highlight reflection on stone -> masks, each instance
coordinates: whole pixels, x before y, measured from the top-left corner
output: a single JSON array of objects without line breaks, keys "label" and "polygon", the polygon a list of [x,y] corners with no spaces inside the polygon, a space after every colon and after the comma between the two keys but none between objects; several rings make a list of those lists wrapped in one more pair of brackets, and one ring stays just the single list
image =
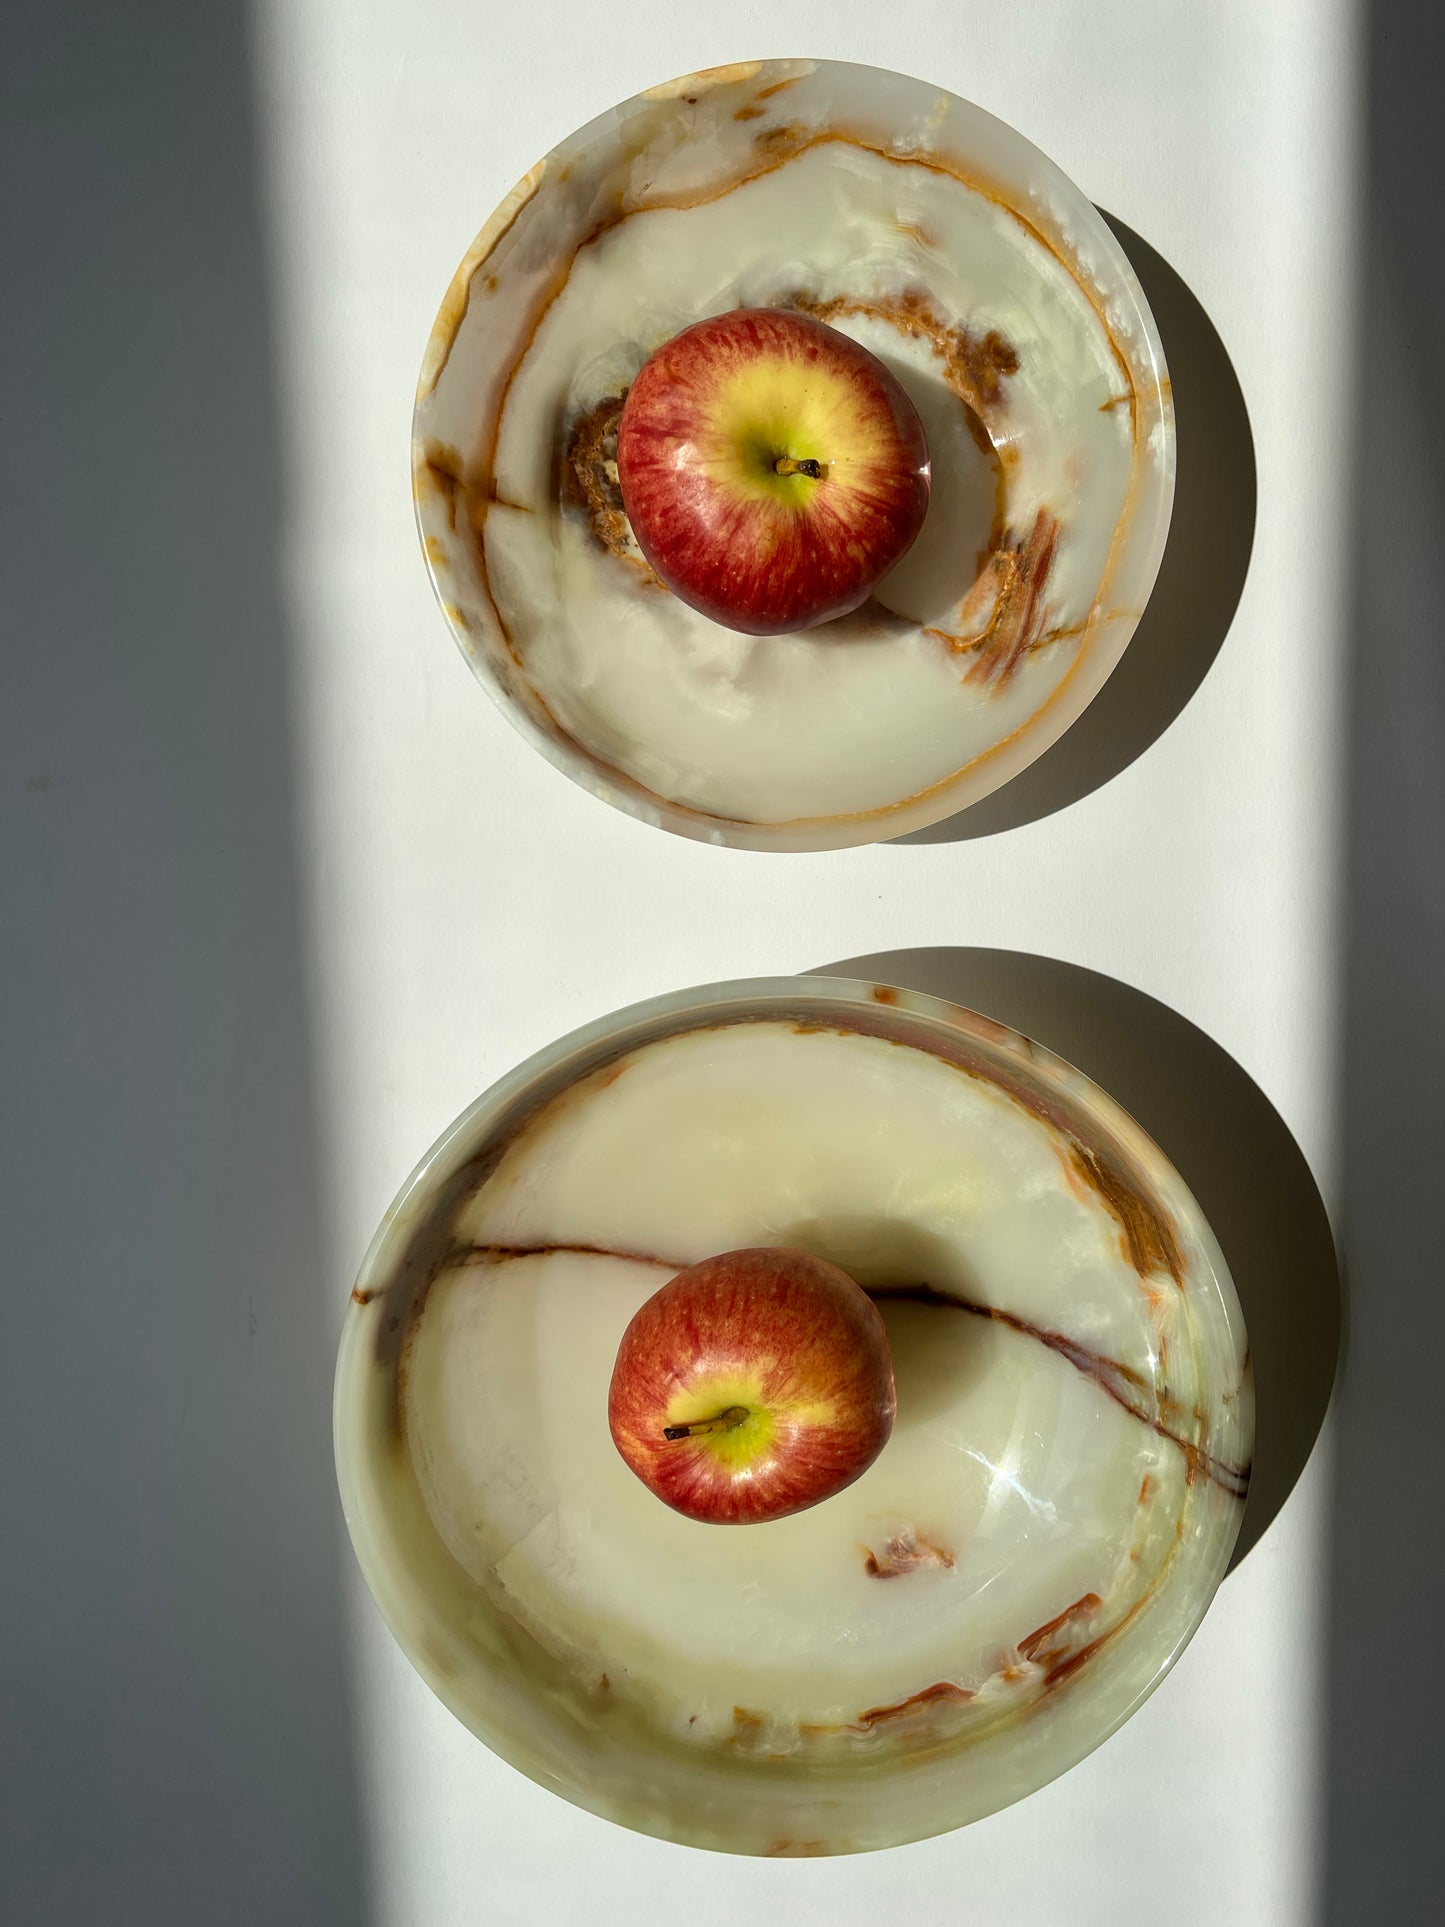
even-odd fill
[{"label": "highlight reflection on stone", "polygon": [[[1039,1785],[1097,1743],[1147,1692],[1193,1629],[1227,1563],[1247,1486],[1253,1420],[1246,1343],[1231,1284],[1195,1204],[1156,1148],[1086,1079],[1001,1026],[905,992],[797,980],[666,1000],[546,1054],[466,1118],[384,1230],[351,1314],[338,1383],[338,1448],[349,1521],[371,1584],[404,1645],[461,1716],[508,1757],[596,1810],[670,1837],[764,1853],[785,1833],[831,1852],[888,1844],[963,1823]],[[899,1392],[894,1436],[857,1483],[811,1511],[727,1531],[673,1514],[631,1476],[607,1438],[607,1385],[621,1331],[662,1279],[714,1252],[761,1244],[806,1248],[842,1266],[875,1298],[888,1326]]]},{"label": "highlight reflection on stone", "polygon": [[[1085,197],[1023,138],[968,104],[913,80],[841,63],[771,62],[695,77],[607,113],[549,155],[478,239],[444,304],[424,366],[413,433],[417,510],[437,588],[469,659],[541,749],[599,795],[682,834],[755,847],[828,847],[895,835],[958,810],[1030,762],[1083,709],[1125,647],[1157,572],[1173,491],[1173,420],[1161,347],[1124,254]],[[664,591],[636,548],[615,482],[615,423],[631,380],[657,346],[691,322],[738,306],[794,307],[846,333],[887,362],[922,415],[932,452],[933,500],[921,537],[859,612],[816,630],[759,640],[720,627]]]}]

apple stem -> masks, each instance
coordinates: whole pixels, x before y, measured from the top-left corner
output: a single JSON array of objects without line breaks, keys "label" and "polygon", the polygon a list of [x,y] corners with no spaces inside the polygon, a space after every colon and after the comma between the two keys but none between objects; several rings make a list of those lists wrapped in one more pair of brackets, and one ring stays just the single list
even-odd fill
[{"label": "apple stem", "polygon": [[664,1427],[663,1437],[670,1441],[733,1429],[748,1417],[747,1407],[732,1406],[715,1417],[679,1425]]},{"label": "apple stem", "polygon": [[774,472],[781,476],[800,474],[812,479],[822,479],[823,469],[819,461],[813,458],[796,459],[786,455],[781,455],[775,459]]}]

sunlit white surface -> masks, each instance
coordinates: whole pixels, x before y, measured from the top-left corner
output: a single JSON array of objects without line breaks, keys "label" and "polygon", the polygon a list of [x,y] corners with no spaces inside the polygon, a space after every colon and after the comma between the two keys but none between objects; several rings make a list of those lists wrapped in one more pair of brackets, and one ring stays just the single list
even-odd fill
[{"label": "sunlit white surface", "polygon": [[[292,489],[290,575],[309,849],[318,1077],[329,1169],[335,1318],[370,1231],[420,1147],[487,1082],[569,1025],[682,983],[791,968],[908,943],[993,943],[1066,957],[1137,984],[1204,1027],[1261,1082],[1329,1187],[1336,692],[1340,639],[1354,121],[1351,10],[1342,4],[1196,8],[1056,3],[951,13],[932,6],[737,8],[722,28],[703,8],[538,2],[525,8],[281,5],[260,8],[258,42]],[[658,79],[723,58],[803,49],[919,72],[1013,122],[1171,261],[1204,305],[1229,350],[1251,411],[1261,498],[1250,579],[1229,641],[1185,713],[1133,767],[1065,813],[985,841],[787,858],[693,849],[600,807],[550,769],[494,715],[446,636],[414,548],[406,457],[412,386],[437,295],[479,220],[538,155],[599,109]],[[1228,1581],[1180,1668],[1128,1728],[1062,1782],[967,1833],[861,1862],[777,1866],[696,1860],[573,1811],[495,1761],[436,1704],[393,1646],[356,1580],[356,1677],[378,1922],[565,1919],[585,1902],[592,1922],[724,1921],[751,1907],[862,1922],[895,1908],[952,1920],[964,1892],[979,1918],[1040,1927],[1151,1915],[1169,1892],[1177,1918],[1287,1924],[1311,1919],[1321,1475],[1316,1461],[1267,1537]]]}]

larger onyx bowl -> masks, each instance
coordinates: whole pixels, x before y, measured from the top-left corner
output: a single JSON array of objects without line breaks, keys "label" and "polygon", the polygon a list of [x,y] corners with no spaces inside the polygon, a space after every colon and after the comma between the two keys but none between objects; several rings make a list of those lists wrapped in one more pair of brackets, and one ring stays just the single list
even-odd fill
[{"label": "larger onyx bowl", "polygon": [[[515,189],[476,238],[449,288],[426,350],[412,428],[414,493],[427,562],[449,624],[478,677],[529,741],[591,792],[649,822],[704,841],[758,849],[826,849],[890,838],[937,821],[986,795],[1041,754],[1087,706],[1123,653],[1156,579],[1172,505],[1175,428],[1161,345],[1139,284],[1115,238],[1083,193],[1021,135],[967,102],[905,76],[839,62],[777,61],[716,69],[661,86],[606,113],[554,149]],[[795,307],[855,337],[892,367],[922,414],[933,456],[933,496],[921,537],[858,613],[794,636],[755,639],[717,627],[659,584],[632,536],[617,483],[614,437],[624,395],[648,354],[689,322],[738,307]]]},{"label": "larger onyx bowl", "polygon": [[[386,1216],[354,1290],[337,1366],[334,1437],[345,1516],[379,1609],[418,1670],[459,1718],[507,1761],[582,1807],[667,1839],[749,1854],[838,1853],[895,1845],[965,1824],[1035,1790],[1102,1742],[1151,1692],[1195,1630],[1225,1570],[1243,1512],[1254,1423],[1241,1311],[1214,1238],[1178,1174],[1129,1117],[1074,1068],[984,1016],[888,987],[802,977],[689,990],[615,1015],[543,1051],[475,1103],[426,1156]],[[807,1248],[846,1267],[881,1306],[895,1359],[899,1411],[892,1439],[854,1486],[806,1512],[758,1526],[703,1525],[666,1509],[626,1468],[607,1434],[607,1390],[618,1341],[634,1310],[676,1270],[711,1253],[760,1244]]]}]

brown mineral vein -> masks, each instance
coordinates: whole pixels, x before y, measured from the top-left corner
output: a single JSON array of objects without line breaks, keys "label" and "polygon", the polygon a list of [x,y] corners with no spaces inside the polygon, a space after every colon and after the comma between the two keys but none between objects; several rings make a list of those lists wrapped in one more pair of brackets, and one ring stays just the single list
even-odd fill
[{"label": "brown mineral vein", "polygon": [[[1126,1412],[1184,1453],[1190,1483],[1203,1474],[1235,1498],[1246,1497],[1251,1468],[1233,1468],[1175,1429],[1165,1419],[1170,1403],[1137,1371],[1062,1334],[1037,1325],[1001,1308],[978,1304],[925,1284],[867,1286],[868,1295],[877,1302],[904,1302],[957,1311],[996,1322],[1045,1346],[1095,1383]],[[524,1245],[456,1245],[437,1268],[481,1265],[555,1254],[595,1256],[651,1266],[674,1275],[687,1268],[688,1262],[635,1251],[577,1243]]]},{"label": "brown mineral vein", "polygon": [[443,1184],[412,1232],[387,1282],[372,1289],[370,1297],[380,1297],[382,1315],[375,1318],[375,1345],[377,1364],[392,1375],[392,1413],[397,1441],[405,1437],[404,1374],[410,1344],[431,1288],[456,1248],[456,1223],[461,1212],[501,1159],[504,1145],[490,1145],[460,1166]]},{"label": "brown mineral vein", "polygon": [[977,1304],[926,1285],[881,1286],[870,1287],[869,1294],[875,1301],[910,1302],[962,1311],[1003,1325],[1038,1342],[1067,1361],[1082,1375],[1093,1379],[1110,1398],[1156,1434],[1172,1443],[1184,1454],[1190,1483],[1202,1473],[1233,1497],[1243,1499],[1248,1489],[1250,1467],[1235,1468],[1216,1458],[1167,1423],[1162,1410],[1152,1409],[1147,1400],[1162,1401],[1140,1373],[1063,1335],[998,1308]]},{"label": "brown mineral vein", "polygon": [[448,1266],[460,1267],[482,1265],[529,1257],[571,1254],[602,1257],[643,1264],[676,1273],[687,1268],[686,1263],[675,1263],[649,1255],[617,1248],[578,1243],[551,1243],[535,1246],[476,1244],[457,1246],[447,1261]]},{"label": "brown mineral vein", "polygon": [[[926,625],[922,633],[944,644],[956,655],[969,654],[981,648],[991,640],[993,631],[991,626],[976,633],[963,637],[947,630]],[[1061,642],[1081,637],[1087,633],[1093,620],[1104,622],[1113,618],[1104,616],[1052,627],[1039,634],[1028,646],[1027,653],[1033,654]]]},{"label": "brown mineral vein", "polygon": [[[982,423],[997,412],[1003,399],[1003,382],[1017,373],[1021,363],[1016,349],[995,329],[978,334],[964,326],[950,325],[921,290],[914,288],[887,299],[838,296],[823,300],[798,291],[785,303],[828,323],[844,316],[884,320],[909,338],[927,341],[941,361],[945,381]],[[986,437],[981,445],[990,456],[994,453],[993,442]],[[978,427],[971,421],[970,428],[978,441]]]},{"label": "brown mineral vein", "polygon": [[1059,1614],[1016,1643],[1016,1649],[1023,1658],[1046,1668],[1065,1655],[1068,1647],[1053,1645],[1055,1636],[1070,1626],[1077,1618],[1089,1616],[1098,1611],[1103,1602],[1099,1595],[1091,1591],[1081,1597]]},{"label": "brown mineral vein", "polygon": [[[536,164],[503,199],[472,244],[449,285],[432,329],[417,392],[418,403],[434,392],[447,365],[458,333],[468,314],[475,278],[510,232],[541,184],[547,164],[545,160]],[[494,277],[488,285],[495,288]]]},{"label": "brown mineral vein", "polygon": [[[1091,625],[1091,617],[1074,623],[1052,627],[1042,632],[1029,647],[1031,653],[1053,645],[1061,641],[1068,640],[1084,635]],[[1107,616],[1096,619],[1102,621],[1111,619]]]},{"label": "brown mineral vein", "polygon": [[1074,1141],[1070,1155],[1079,1176],[1100,1196],[1122,1229],[1130,1262],[1142,1278],[1163,1271],[1178,1279],[1182,1272],[1182,1258],[1171,1228],[1157,1211],[1148,1208],[1135,1192],[1120,1180],[1120,1175],[1089,1147]]},{"label": "brown mineral vein", "polygon": [[[965,1704],[977,1697],[975,1690],[949,1681],[939,1681],[898,1701],[864,1710],[854,1720],[837,1722],[799,1722],[797,1729],[800,1740],[812,1741],[843,1736],[869,1736],[879,1727],[908,1717],[930,1706],[945,1703]],[[763,1728],[762,1716],[734,1707],[735,1728],[731,1743],[751,1742],[752,1736]]]},{"label": "brown mineral vein", "polygon": [[437,492],[445,500],[448,525],[452,533],[456,532],[458,499],[463,489],[464,464],[458,451],[446,444],[434,442],[425,447],[420,468]]},{"label": "brown mineral vein", "polygon": [[1127,1626],[1152,1596],[1154,1589],[1152,1585],[1117,1621],[1084,1645],[1055,1658],[1046,1677],[1046,1691],[1051,1691],[1064,1683],[1104,1646]]},{"label": "brown mineral vein", "polygon": [[974,1690],[946,1681],[940,1681],[898,1702],[869,1709],[861,1713],[851,1730],[868,1732],[880,1725],[907,1716],[923,1707],[940,1702],[964,1703],[976,1697]]},{"label": "brown mineral vein", "polygon": [[[1017,1642],[1015,1650],[1026,1665],[1002,1665],[997,1676],[1012,1683],[1026,1678],[1029,1665],[1043,1672],[1043,1697],[1051,1694],[1129,1624],[1153,1596],[1158,1578],[1117,1620],[1080,1646],[1071,1647],[1067,1635],[1076,1622],[1092,1618],[1104,1607],[1101,1596],[1091,1591]],[[853,1721],[797,1724],[798,1737],[807,1743],[844,1736],[869,1736],[881,1727],[937,1705],[967,1704],[977,1698],[977,1690],[949,1681],[938,1681],[900,1700],[863,1711]],[[765,1730],[764,1716],[735,1705],[732,1742],[756,1751],[755,1738]]]},{"label": "brown mineral vein", "polygon": [[968,636],[958,636],[947,630],[925,624],[922,633],[929,637],[946,645],[952,654],[959,655],[967,654],[983,645],[987,639],[987,630]]},{"label": "brown mineral vein", "polygon": [[953,1552],[909,1528],[889,1538],[880,1554],[865,1548],[864,1567],[869,1576],[886,1579],[902,1576],[923,1568],[952,1569],[955,1564]]},{"label": "brown mineral vein", "polygon": [[1060,523],[1046,508],[1039,508],[1029,533],[1022,543],[1012,542],[999,553],[1000,559],[1011,556],[1014,564],[1007,571],[981,648],[965,675],[968,682],[985,682],[997,689],[1007,685],[1028,653],[1038,644],[1044,633],[1047,610],[1044,595],[1058,545]]}]

